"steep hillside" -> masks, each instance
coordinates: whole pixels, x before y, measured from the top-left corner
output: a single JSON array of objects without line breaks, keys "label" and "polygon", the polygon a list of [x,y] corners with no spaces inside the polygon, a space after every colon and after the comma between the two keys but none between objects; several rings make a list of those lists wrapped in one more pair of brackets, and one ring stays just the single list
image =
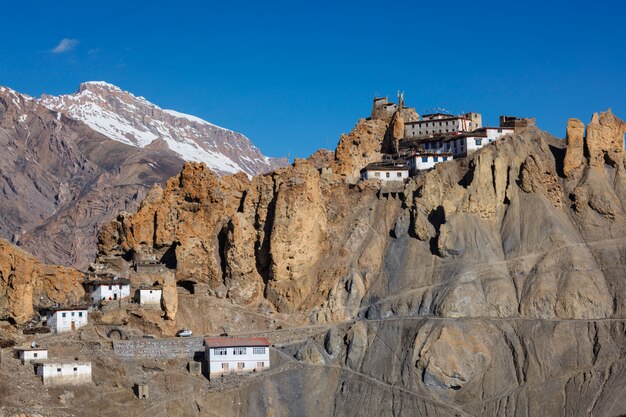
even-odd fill
[{"label": "steep hillside", "polygon": [[[266,302],[277,312],[290,312],[293,322],[338,324],[325,337],[292,344],[292,354],[306,364],[325,367],[324,377],[317,375],[308,386],[333,375],[328,391],[305,394],[297,390],[271,389],[281,404],[296,404],[297,395],[305,395],[308,402],[331,403],[324,415],[362,415],[357,406],[365,402],[371,415],[394,415],[570,415],[616,415],[623,407],[624,365],[626,213],[626,176],[623,148],[626,125],[609,112],[594,116],[585,133],[579,121],[570,120],[566,150],[563,142],[532,127],[490,145],[466,159],[443,163],[400,187],[375,183],[345,183],[355,176],[354,169],[377,152],[376,143],[382,144],[380,121],[360,121],[353,133],[343,136],[329,170],[319,171],[308,161],[298,160],[293,166],[249,181],[243,177],[216,177],[202,165],[186,164],[181,174],[169,181],[164,189],[154,188],[135,215],[123,215],[100,232],[100,256],[124,256],[134,252],[156,254],[171,268],[178,280],[207,283],[213,291],[250,310]],[[251,398],[268,398],[267,384],[232,396],[260,415],[290,415],[285,409],[251,406]],[[292,378],[307,380],[315,368],[292,372]],[[198,325],[198,321],[186,316],[177,318],[179,325]],[[225,412],[229,415],[247,415],[244,408]],[[271,379],[273,388],[286,373]],[[303,415],[314,413],[312,408],[302,407]]]},{"label": "steep hillside", "polygon": [[210,169],[221,174],[232,174],[241,171],[251,176],[269,171],[287,164],[287,159],[267,158],[242,134],[212,124],[197,117],[170,110],[164,110],[146,100],[105,82],[87,82],[81,84],[77,93],[59,96],[43,95],[40,103],[49,108],[65,113],[70,117],[84,122],[93,129],[114,140],[139,148],[144,148],[156,141],[160,141],[182,159],[188,161],[205,162]]}]

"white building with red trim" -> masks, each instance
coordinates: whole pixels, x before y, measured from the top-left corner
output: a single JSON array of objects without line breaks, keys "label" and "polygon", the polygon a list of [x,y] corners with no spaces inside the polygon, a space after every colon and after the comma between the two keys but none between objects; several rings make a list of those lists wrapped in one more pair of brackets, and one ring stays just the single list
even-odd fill
[{"label": "white building with red trim", "polygon": [[205,346],[205,359],[210,378],[218,377],[225,374],[255,372],[265,370],[270,368],[270,345],[268,339],[264,338],[240,338],[218,337],[209,337],[204,340]]}]

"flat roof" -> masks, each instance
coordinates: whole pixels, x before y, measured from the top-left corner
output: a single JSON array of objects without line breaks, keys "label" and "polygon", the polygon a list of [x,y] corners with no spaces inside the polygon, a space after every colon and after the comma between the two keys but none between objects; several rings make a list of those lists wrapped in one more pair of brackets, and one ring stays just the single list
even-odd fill
[{"label": "flat roof", "polygon": [[27,348],[14,348],[14,350],[19,351],[47,351],[47,348],[35,348],[29,347]]},{"label": "flat roof", "polygon": [[112,278],[108,279],[102,279],[88,280],[83,282],[83,284],[88,285],[105,285],[103,286],[110,285],[130,285],[130,280],[123,278],[119,278],[115,279]]},{"label": "flat roof", "polygon": [[206,346],[210,348],[237,347],[269,347],[270,344],[268,339],[260,337],[250,338],[221,337],[208,337],[204,339],[204,341]]},{"label": "flat roof", "polygon": [[41,360],[33,361],[34,364],[39,365],[91,365],[91,361],[77,360],[62,360],[48,359],[45,359]]},{"label": "flat roof", "polygon": [[450,152],[439,152],[441,153],[433,152],[419,152],[410,156],[413,157],[433,156],[445,156],[445,157],[449,156],[453,156],[454,155]]},{"label": "flat roof", "polygon": [[379,163],[372,163],[363,168],[362,168],[360,172],[371,170],[392,171],[405,170],[409,169],[407,165],[403,163],[386,163],[383,162]]},{"label": "flat roof", "polygon": [[53,307],[44,307],[40,308],[40,310],[52,312],[67,311],[88,310],[89,306],[70,306],[72,307],[66,306],[55,306]]}]

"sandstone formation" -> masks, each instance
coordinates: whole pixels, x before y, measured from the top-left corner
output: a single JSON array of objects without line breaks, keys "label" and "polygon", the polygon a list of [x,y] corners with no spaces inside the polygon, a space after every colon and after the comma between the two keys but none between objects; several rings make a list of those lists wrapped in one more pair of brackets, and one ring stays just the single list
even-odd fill
[{"label": "sandstone formation", "polygon": [[585,129],[584,124],[579,120],[571,117],[568,121],[566,132],[566,153],[564,163],[564,174],[569,177],[573,171],[580,167],[584,162],[583,158],[584,140]]},{"label": "sandstone formation", "polygon": [[0,320],[5,320],[18,325],[24,324],[32,319],[36,312],[33,306],[42,307],[56,305],[77,305],[83,303],[84,292],[82,284],[84,277],[79,271],[69,268],[41,264],[35,257],[18,248],[4,240],[0,238]]}]

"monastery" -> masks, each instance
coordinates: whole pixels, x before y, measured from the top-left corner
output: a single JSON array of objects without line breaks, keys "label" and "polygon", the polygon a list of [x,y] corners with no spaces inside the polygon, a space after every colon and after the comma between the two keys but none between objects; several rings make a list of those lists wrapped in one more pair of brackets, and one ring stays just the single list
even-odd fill
[{"label": "monastery", "polygon": [[390,123],[383,144],[383,160],[368,165],[359,172],[362,180],[374,179],[384,181],[401,181],[424,170],[432,169],[436,164],[458,158],[462,158],[503,137],[514,133],[516,129],[535,125],[535,118],[520,118],[513,116],[500,116],[499,126],[495,127],[482,126],[482,113],[470,112],[459,115],[454,115],[444,112],[436,112],[420,116],[413,108],[404,106],[404,93],[398,93],[398,104],[390,103],[387,97],[374,97],[370,119],[379,119]]}]

